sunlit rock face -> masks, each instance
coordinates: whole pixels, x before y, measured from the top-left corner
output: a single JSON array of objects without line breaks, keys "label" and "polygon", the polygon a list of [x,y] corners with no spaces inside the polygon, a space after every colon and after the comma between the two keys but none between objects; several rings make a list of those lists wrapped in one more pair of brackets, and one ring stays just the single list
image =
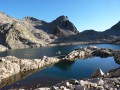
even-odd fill
[{"label": "sunlit rock face", "polygon": [[0,12],[0,39],[1,37],[0,42],[0,44],[7,46],[8,48],[15,49],[25,48],[34,47],[38,47],[45,46],[52,41],[49,36],[48,34],[43,31],[41,31],[36,29],[30,24],[26,21],[22,20],[19,20],[11,17],[7,15],[2,12]]}]

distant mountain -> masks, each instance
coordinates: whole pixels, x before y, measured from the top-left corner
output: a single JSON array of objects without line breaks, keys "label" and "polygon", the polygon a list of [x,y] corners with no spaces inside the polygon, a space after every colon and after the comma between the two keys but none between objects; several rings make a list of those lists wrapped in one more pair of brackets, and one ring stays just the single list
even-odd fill
[{"label": "distant mountain", "polygon": [[99,43],[109,43],[116,44],[120,44],[120,29],[119,28],[120,26],[118,22],[116,25],[105,31],[101,32],[96,31],[91,29],[92,30],[85,30],[82,32],[78,33],[75,35],[65,37],[59,38],[57,39],[55,43],[67,43],[72,42],[72,43],[76,42],[74,43],[78,42],[82,44],[86,44]]}]

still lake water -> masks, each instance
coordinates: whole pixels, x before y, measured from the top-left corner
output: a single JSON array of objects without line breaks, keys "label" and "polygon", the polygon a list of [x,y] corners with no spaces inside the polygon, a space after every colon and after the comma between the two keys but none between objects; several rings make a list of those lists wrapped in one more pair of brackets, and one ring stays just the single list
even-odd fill
[{"label": "still lake water", "polygon": [[[46,86],[50,86],[62,81],[62,80],[66,80],[74,78],[75,79],[79,79],[91,77],[91,76],[96,70],[100,68],[106,73],[108,70],[119,67],[119,66],[114,60],[112,57],[105,58],[93,57],[94,58],[90,58],[83,60],[81,60],[79,59],[74,62],[64,61],[58,63],[53,66],[50,67],[46,69],[44,69],[29,76],[24,79],[18,81],[14,83],[3,88],[2,90],[6,90],[12,88],[19,88],[23,87],[27,89],[33,88]],[[90,45],[68,45],[66,46],[58,46],[52,47],[36,48],[20,50],[12,50],[5,52],[0,53],[0,56],[5,56],[10,55],[15,56],[19,58],[40,58],[44,56],[44,55],[49,56],[56,56],[56,52],[59,51],[61,51],[64,56],[73,50],[80,47],[85,47]],[[120,47],[119,45],[103,44],[94,44],[95,46],[104,48],[119,49],[120,49]]]},{"label": "still lake water", "polygon": [[94,45],[101,48],[105,48],[116,49],[120,49],[120,45],[105,44],[91,44],[87,45],[73,45],[59,46],[49,47],[35,48],[22,49],[18,50],[10,50],[5,52],[1,52],[0,55],[0,57],[11,55],[9,56],[15,56],[19,58],[27,58],[32,59],[37,58],[41,58],[46,55],[47,56],[56,56],[56,52],[61,51],[63,55],[66,55],[70,52],[77,48],[84,47],[92,45]]}]

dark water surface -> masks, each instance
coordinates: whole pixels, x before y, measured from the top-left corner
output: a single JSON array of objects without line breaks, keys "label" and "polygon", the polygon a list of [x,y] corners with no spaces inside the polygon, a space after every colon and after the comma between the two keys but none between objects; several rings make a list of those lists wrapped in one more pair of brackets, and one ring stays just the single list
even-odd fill
[{"label": "dark water surface", "polygon": [[[106,73],[108,70],[119,67],[119,65],[115,63],[113,57],[104,58],[94,57],[93,58],[89,58],[84,60],[81,60],[79,59],[74,62],[64,61],[62,61],[46,69],[44,69],[29,76],[24,79],[18,81],[14,83],[3,88],[2,90],[7,90],[11,88],[19,88],[23,87],[27,89],[33,88],[46,86],[50,86],[62,81],[62,80],[66,80],[74,78],[74,79],[78,79],[91,77],[91,76],[96,70],[100,68]],[[13,50],[2,53],[0,53],[0,56],[13,55],[20,58],[39,58],[43,56],[43,55],[50,56],[55,56],[57,51],[61,51],[63,55],[64,54],[68,54],[71,51],[75,49],[81,47],[85,47],[89,45],[69,45],[67,46],[58,46],[54,47],[40,48],[31,49],[17,50]],[[119,49],[120,49],[120,47],[119,45],[101,44],[95,44],[96,46],[104,48]]]},{"label": "dark water surface", "polygon": [[[9,56],[7,55],[14,56],[15,56],[19,58],[25,58],[23,59],[27,58],[32,59],[36,58],[40,58],[44,56],[44,55],[49,56],[56,56],[56,52],[61,51],[63,55],[65,55],[77,48],[89,46],[90,45],[89,43],[89,45],[73,45],[59,46],[49,47],[35,48],[22,49],[18,50],[10,50],[5,52],[1,52],[0,55],[0,57]],[[105,44],[90,44],[98,47],[104,48],[119,49],[120,49],[120,45]]]}]

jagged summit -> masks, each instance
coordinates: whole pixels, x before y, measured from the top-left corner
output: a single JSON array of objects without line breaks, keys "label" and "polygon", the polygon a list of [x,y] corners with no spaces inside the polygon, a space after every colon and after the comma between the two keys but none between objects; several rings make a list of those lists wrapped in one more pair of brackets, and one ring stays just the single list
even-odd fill
[{"label": "jagged summit", "polygon": [[57,17],[55,21],[60,21],[60,22],[64,21],[68,21],[69,20],[67,16],[61,15],[63,16],[59,16],[58,19]]},{"label": "jagged summit", "polygon": [[[68,17],[63,15],[61,16],[60,16],[51,22],[48,23],[48,22],[34,18],[35,17],[26,17],[22,20],[24,20],[30,23],[36,28],[40,30],[42,30],[49,34],[57,35],[56,34],[56,32],[58,37],[59,35],[62,36],[67,36],[74,35],[79,32],[78,31],[77,29],[71,21],[69,21]],[[59,29],[55,29],[58,27],[59,27]]]}]

